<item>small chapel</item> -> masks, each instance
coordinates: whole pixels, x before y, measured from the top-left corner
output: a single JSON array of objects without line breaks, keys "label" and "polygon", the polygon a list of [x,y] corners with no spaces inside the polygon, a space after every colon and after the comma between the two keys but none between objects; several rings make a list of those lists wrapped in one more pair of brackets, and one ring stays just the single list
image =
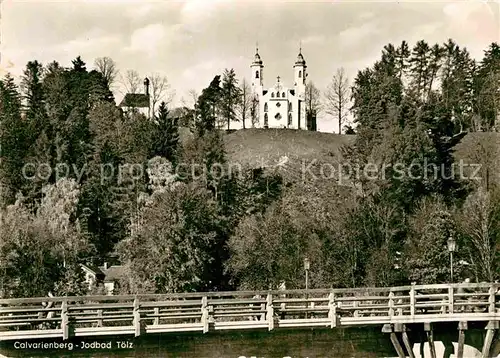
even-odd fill
[{"label": "small chapel", "polygon": [[307,118],[306,113],[305,98],[307,70],[306,62],[302,54],[301,48],[293,67],[294,71],[294,83],[293,87],[286,87],[281,81],[280,75],[278,76],[274,87],[264,88],[264,79],[263,73],[264,66],[257,47],[251,67],[251,79],[252,92],[258,102],[258,121],[254,124],[258,128],[287,128],[292,129],[315,130],[315,125],[312,123],[314,118]]}]

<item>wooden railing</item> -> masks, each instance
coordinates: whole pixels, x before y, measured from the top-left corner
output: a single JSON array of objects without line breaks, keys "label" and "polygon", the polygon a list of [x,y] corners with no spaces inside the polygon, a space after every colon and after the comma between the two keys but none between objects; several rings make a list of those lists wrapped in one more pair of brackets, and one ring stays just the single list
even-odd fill
[{"label": "wooden railing", "polygon": [[67,339],[73,336],[129,335],[138,336],[145,333],[180,332],[208,332],[214,330],[234,330],[292,328],[330,327],[362,325],[406,324],[417,323],[477,321],[499,321],[499,284],[486,284],[469,284],[410,286],[386,288],[297,290],[277,291],[244,291],[154,295],[57,297],[11,299],[0,299],[0,340],[47,338],[60,338]]}]

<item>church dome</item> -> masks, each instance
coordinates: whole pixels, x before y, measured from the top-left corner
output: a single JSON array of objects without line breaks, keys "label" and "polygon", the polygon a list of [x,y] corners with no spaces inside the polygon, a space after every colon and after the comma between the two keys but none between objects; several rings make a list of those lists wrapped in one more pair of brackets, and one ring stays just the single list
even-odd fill
[{"label": "church dome", "polygon": [[259,54],[258,55],[258,51],[255,55],[254,60],[252,64],[255,65],[262,65],[263,62],[262,61]]},{"label": "church dome", "polygon": [[301,52],[299,52],[295,65],[302,65],[302,66],[306,65],[306,63]]}]

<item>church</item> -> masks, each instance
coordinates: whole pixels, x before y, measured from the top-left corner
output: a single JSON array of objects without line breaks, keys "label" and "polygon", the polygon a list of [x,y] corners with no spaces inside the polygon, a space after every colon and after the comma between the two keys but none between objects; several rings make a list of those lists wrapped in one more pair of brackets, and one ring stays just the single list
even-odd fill
[{"label": "church", "polygon": [[257,49],[254,59],[251,65],[251,77],[252,93],[258,101],[257,122],[254,127],[261,128],[287,128],[292,129],[315,130],[315,118],[307,118],[306,111],[305,100],[307,69],[306,63],[300,49],[297,59],[293,67],[294,73],[294,84],[293,88],[285,87],[278,76],[275,85],[269,88],[264,88],[263,62]]}]

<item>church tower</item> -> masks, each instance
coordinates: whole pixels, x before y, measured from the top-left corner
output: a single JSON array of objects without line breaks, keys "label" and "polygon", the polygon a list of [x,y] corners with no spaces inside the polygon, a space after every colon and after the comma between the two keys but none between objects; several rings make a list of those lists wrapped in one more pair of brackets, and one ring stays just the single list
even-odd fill
[{"label": "church tower", "polygon": [[258,52],[258,48],[257,47],[255,56],[253,61],[250,67],[252,72],[251,74],[252,82],[251,80],[252,86],[252,91],[255,93],[259,94],[262,92],[263,82],[263,67],[264,69],[263,63]]},{"label": "church tower", "polygon": [[303,99],[305,94],[305,89],[307,73],[306,70],[307,66],[301,52],[301,48],[300,48],[298,56],[294,66],[294,82],[295,91],[298,96]]}]

